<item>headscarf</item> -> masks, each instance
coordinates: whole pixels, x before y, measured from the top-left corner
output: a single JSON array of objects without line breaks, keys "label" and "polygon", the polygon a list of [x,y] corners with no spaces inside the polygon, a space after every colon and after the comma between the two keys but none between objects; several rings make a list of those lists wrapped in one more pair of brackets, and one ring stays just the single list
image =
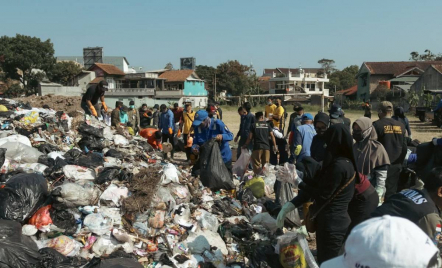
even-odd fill
[{"label": "headscarf", "polygon": [[395,107],[394,114],[394,115],[398,117],[403,119],[405,118],[404,109],[401,107],[397,107],[396,109]]},{"label": "headscarf", "polygon": [[[353,139],[348,128],[343,124],[337,124],[331,126],[324,135],[324,139],[327,146],[325,156],[322,167],[322,176],[328,176],[324,173],[328,167],[339,157],[343,157],[349,159],[352,163],[355,171],[359,170],[357,168],[355,159],[353,151]],[[359,177],[356,172],[356,182],[359,183]]]},{"label": "headscarf", "polygon": [[324,123],[326,127],[328,127],[330,122],[330,118],[328,114],[320,112],[320,113],[317,114],[314,118],[314,125],[316,130],[316,123],[320,122]]},{"label": "headscarf", "polygon": [[353,146],[353,150],[357,168],[358,172],[368,176],[376,167],[390,164],[389,158],[387,153],[385,149],[380,142],[377,141],[377,133],[373,127],[372,120],[366,117],[362,117],[358,119],[352,124],[357,124],[361,129],[363,138],[360,142],[356,142]]}]

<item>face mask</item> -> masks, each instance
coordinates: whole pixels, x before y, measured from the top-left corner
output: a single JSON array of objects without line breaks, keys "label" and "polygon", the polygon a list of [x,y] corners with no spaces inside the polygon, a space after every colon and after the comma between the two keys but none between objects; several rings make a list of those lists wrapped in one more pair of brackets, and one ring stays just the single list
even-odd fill
[{"label": "face mask", "polygon": [[315,128],[317,135],[321,136],[325,134],[323,133],[325,133],[327,129],[317,128]]},{"label": "face mask", "polygon": [[204,120],[201,125],[203,128],[207,128],[209,126],[211,119],[210,121],[210,117],[209,117],[205,119]]},{"label": "face mask", "polygon": [[358,142],[362,141],[363,140],[362,131],[353,131],[353,134],[352,135],[354,139]]},{"label": "face mask", "polygon": [[270,105],[273,103],[269,101],[268,100],[267,104]]},{"label": "face mask", "polygon": [[142,108],[143,111],[147,111],[147,108]]},{"label": "face mask", "polygon": [[153,109],[154,113],[155,112],[159,110],[156,108]]},{"label": "face mask", "polygon": [[136,107],[134,105],[130,105],[130,108],[133,109]]}]

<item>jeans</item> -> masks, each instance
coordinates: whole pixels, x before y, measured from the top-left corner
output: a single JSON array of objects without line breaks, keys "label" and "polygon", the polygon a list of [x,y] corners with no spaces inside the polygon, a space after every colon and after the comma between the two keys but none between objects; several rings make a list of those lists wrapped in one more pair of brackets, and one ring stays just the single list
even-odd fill
[{"label": "jeans", "polygon": [[81,102],[81,107],[84,111],[86,115],[92,115],[91,111],[88,106],[86,102]]}]

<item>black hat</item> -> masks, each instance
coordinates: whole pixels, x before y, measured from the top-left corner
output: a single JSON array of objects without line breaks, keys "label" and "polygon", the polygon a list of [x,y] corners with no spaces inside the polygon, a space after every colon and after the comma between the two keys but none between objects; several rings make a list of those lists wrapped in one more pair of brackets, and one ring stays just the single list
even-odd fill
[{"label": "black hat", "polygon": [[340,105],[336,104],[333,104],[329,111],[330,117],[336,119],[340,117],[342,113],[342,109]]},{"label": "black hat", "polygon": [[135,105],[135,103],[132,99],[129,103],[129,105]]},{"label": "black hat", "polygon": [[155,109],[159,109],[159,105],[157,104],[156,104],[152,107]]},{"label": "black hat", "polygon": [[294,108],[293,106],[294,111],[297,111],[298,112],[303,110],[303,108],[301,104],[302,103],[297,103],[299,102],[295,103],[294,104]]}]

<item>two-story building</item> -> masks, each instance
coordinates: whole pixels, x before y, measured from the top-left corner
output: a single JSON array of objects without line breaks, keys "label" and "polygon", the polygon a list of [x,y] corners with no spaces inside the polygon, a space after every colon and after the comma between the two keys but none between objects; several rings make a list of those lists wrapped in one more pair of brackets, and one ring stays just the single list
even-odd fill
[{"label": "two-story building", "polygon": [[157,90],[155,94],[156,102],[168,102],[166,103],[177,102],[181,107],[183,104],[183,102],[191,102],[194,107],[205,107],[208,102],[208,94],[205,88],[205,82],[201,79],[197,75],[194,70],[173,70],[162,72],[159,78],[165,80],[165,86],[163,90]]},{"label": "two-story building", "polygon": [[329,96],[329,89],[325,88],[325,83],[329,82],[327,75],[321,68],[297,68],[293,69],[287,68],[277,68],[273,69],[265,69],[264,72],[263,77],[270,77],[270,79],[266,79],[268,83],[269,94],[288,94],[305,93],[311,95],[323,95],[327,97]]}]

